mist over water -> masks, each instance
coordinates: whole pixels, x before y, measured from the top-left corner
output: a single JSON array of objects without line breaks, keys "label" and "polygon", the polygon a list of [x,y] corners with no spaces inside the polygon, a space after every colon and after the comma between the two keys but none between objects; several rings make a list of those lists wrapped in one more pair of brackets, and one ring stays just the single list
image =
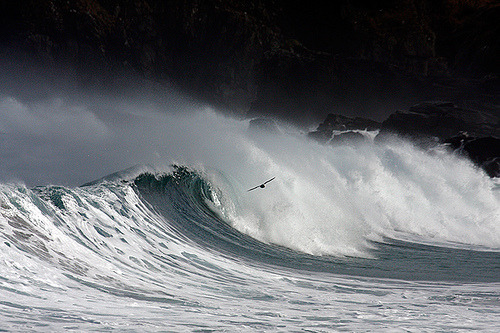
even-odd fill
[{"label": "mist over water", "polygon": [[[21,181],[29,186],[53,184],[76,186],[136,165],[153,165],[156,170],[170,170],[171,163],[188,166],[203,173],[220,191],[219,208],[226,221],[238,230],[263,242],[281,245],[310,254],[370,257],[370,241],[380,241],[385,237],[414,240],[426,243],[444,243],[498,249],[500,245],[500,198],[495,183],[469,162],[438,149],[428,152],[396,138],[386,142],[333,146],[323,145],[308,139],[295,128],[281,123],[281,134],[248,132],[248,121],[228,118],[203,105],[197,105],[172,92],[172,96],[159,102],[151,95],[144,98],[91,94],[64,94],[29,100],[6,94],[0,96],[1,165],[0,176],[4,182]],[[264,189],[250,192],[246,190],[272,177],[277,178]]]},{"label": "mist over water", "polygon": [[[215,128],[207,128],[195,114],[205,111],[203,107],[178,98],[165,105],[159,105],[156,100],[129,100],[119,97],[92,95],[71,96],[65,95],[26,101],[16,97],[3,95],[0,99],[0,115],[4,164],[1,175],[5,179],[17,177],[31,185],[40,185],[51,183],[75,186],[101,177],[107,174],[138,164],[156,162],[164,162],[172,158],[182,157],[188,160],[195,154],[196,142],[200,142],[202,136]],[[182,147],[179,143],[192,141],[192,144]]]}]

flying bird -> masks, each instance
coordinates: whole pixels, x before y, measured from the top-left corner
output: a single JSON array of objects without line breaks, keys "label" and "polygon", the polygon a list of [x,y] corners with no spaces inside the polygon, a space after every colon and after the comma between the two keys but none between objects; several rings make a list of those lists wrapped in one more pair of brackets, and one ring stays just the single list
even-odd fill
[{"label": "flying bird", "polygon": [[272,178],[266,181],[260,185],[254,187],[248,190],[248,192],[254,190],[258,188],[265,188],[265,185],[275,179],[275,177]]}]

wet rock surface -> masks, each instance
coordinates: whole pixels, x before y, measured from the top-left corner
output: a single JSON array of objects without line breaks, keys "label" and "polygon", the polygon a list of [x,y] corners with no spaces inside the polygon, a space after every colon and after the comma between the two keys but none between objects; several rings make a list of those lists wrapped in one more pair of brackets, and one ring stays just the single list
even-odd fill
[{"label": "wet rock surface", "polygon": [[487,110],[481,110],[461,108],[450,102],[426,102],[415,105],[404,111],[397,111],[389,116],[386,120],[380,123],[368,119],[354,118],[331,114],[320,124],[316,130],[309,133],[309,137],[323,143],[342,144],[357,142],[365,138],[358,131],[367,130],[371,131],[380,130],[375,139],[381,140],[392,135],[396,135],[407,138],[423,146],[433,146],[437,144],[443,144],[449,147],[451,151],[461,155],[467,157],[486,172],[491,177],[500,177],[500,120],[498,108],[492,107]]},{"label": "wet rock surface", "polygon": [[336,142],[345,142],[346,140],[359,138],[363,139],[364,138],[361,134],[351,131],[356,130],[361,130],[374,131],[380,129],[381,125],[382,124],[373,120],[359,117],[350,117],[337,114],[329,114],[323,122],[319,125],[315,131],[309,133],[308,136],[321,142],[326,142],[332,139],[334,131],[341,131],[345,134],[337,133],[334,140]]},{"label": "wet rock surface", "polygon": [[389,116],[389,118],[383,122],[381,127],[383,131],[393,132],[405,136],[434,136],[442,140],[452,137],[461,132],[466,132],[475,137],[494,136],[500,137],[500,119],[496,114],[481,110],[461,108],[450,102],[426,102],[412,106],[406,111],[398,111]]},{"label": "wet rock surface", "polygon": [[481,137],[479,138],[470,136],[466,133],[463,133],[443,141],[454,151],[460,154],[468,157],[479,166],[491,177],[500,177],[500,139],[495,137]]}]

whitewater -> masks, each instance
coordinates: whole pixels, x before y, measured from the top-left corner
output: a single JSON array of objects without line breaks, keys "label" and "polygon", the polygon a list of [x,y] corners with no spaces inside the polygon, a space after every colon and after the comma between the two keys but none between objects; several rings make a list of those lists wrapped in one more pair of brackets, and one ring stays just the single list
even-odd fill
[{"label": "whitewater", "polygon": [[[240,332],[254,331],[293,332],[425,332],[497,332],[500,325],[500,183],[463,158],[439,146],[425,149],[397,137],[374,141],[375,133],[365,132],[368,141],[338,145],[320,144],[295,127],[281,122],[275,132],[249,130],[249,121],[229,117],[172,93],[167,98],[140,93],[117,97],[101,93],[52,93],[30,99],[8,91],[0,95],[0,331],[13,332],[102,331],[133,332]],[[273,177],[277,177],[263,189],[247,190]]]}]

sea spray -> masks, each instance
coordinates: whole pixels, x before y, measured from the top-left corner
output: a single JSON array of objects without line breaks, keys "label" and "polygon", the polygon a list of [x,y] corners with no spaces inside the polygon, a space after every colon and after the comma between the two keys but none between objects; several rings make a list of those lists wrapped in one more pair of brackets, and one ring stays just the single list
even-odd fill
[{"label": "sea spray", "polygon": [[[250,330],[281,331],[321,330],[370,331],[374,327],[421,331],[468,330],[492,331],[498,326],[499,282],[499,185],[467,161],[438,148],[428,152],[402,140],[338,146],[322,145],[287,127],[278,135],[248,133],[248,122],[225,118],[204,107],[185,114],[173,114],[163,108],[117,100],[96,98],[92,103],[80,100],[83,121],[61,121],[58,132],[44,131],[33,119],[43,118],[44,129],[56,120],[48,107],[39,109],[36,103],[17,100],[17,107],[0,109],[0,118],[11,120],[10,133],[1,135],[0,197],[0,331],[98,331],[121,330],[137,331]],[[62,115],[74,102],[63,99],[54,104]],[[276,176],[264,189],[246,190]],[[104,135],[89,136],[89,128],[102,129]],[[79,113],[72,108],[68,119],[78,119]],[[26,185],[11,181],[14,177],[26,181]]]},{"label": "sea spray", "polygon": [[404,141],[396,139],[382,143],[368,143],[339,146],[324,146],[295,135],[281,135],[269,140],[252,139],[245,142],[247,170],[243,165],[240,180],[246,176],[256,179],[259,172],[261,180],[276,176],[276,180],[263,190],[240,194],[238,200],[243,208],[232,218],[234,227],[263,241],[282,245],[312,254],[353,255],[368,255],[366,239],[378,240],[382,237],[417,237],[428,242],[442,242],[498,248],[500,244],[500,212],[499,197],[493,190],[493,182],[468,161],[444,152],[431,153]]},{"label": "sea spray", "polygon": [[[7,96],[2,99],[0,116],[9,122],[9,132],[2,141],[4,162],[0,174],[5,179],[21,179],[31,183],[44,181],[59,184],[86,183],[103,175],[138,164],[152,164],[159,170],[168,170],[172,163],[188,166],[202,173],[219,191],[218,197],[221,213],[234,228],[261,241],[316,255],[355,256],[370,257],[371,240],[381,241],[383,237],[416,239],[428,243],[449,243],[496,248],[500,246],[500,208],[498,191],[493,190],[494,182],[469,162],[444,151],[426,151],[400,139],[332,146],[316,143],[291,127],[285,127],[273,134],[248,131],[248,122],[224,117],[210,109],[202,106],[183,112],[162,105],[94,96],[87,101],[59,98],[35,102],[23,101]],[[247,189],[272,177],[277,178],[264,189],[248,192]],[[88,135],[98,127],[100,135]],[[65,115],[61,122],[57,115]],[[44,130],[53,127],[58,131]],[[15,168],[21,163],[24,168]]]}]

